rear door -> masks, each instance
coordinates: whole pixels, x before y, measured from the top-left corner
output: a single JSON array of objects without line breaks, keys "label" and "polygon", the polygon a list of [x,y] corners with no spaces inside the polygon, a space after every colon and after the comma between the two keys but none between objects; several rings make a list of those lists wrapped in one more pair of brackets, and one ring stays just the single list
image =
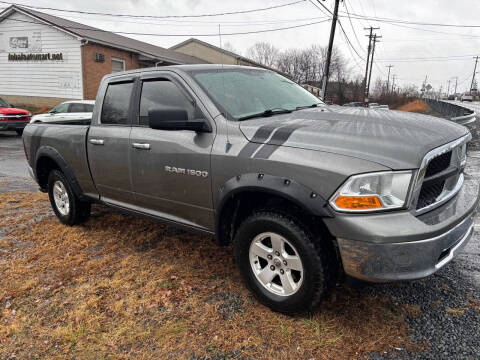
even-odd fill
[{"label": "rear door", "polygon": [[183,130],[156,130],[149,127],[148,111],[154,108],[181,108],[186,110],[190,120],[204,118],[214,127],[213,121],[205,117],[206,112],[196,97],[188,88],[181,78],[171,73],[165,72],[141,79],[138,90],[137,112],[130,139],[130,145],[133,187],[137,206],[143,211],[147,211],[161,217],[203,228],[213,228],[213,212],[210,175],[210,155],[215,133],[199,133]]},{"label": "rear door", "polygon": [[97,124],[91,126],[89,131],[87,144],[89,164],[94,182],[103,201],[122,206],[133,204],[133,195],[130,178],[130,150],[129,137],[131,132],[133,95],[135,83],[134,78],[117,82],[111,82],[106,85],[106,90],[103,99],[98,99],[102,106],[98,117]]}]

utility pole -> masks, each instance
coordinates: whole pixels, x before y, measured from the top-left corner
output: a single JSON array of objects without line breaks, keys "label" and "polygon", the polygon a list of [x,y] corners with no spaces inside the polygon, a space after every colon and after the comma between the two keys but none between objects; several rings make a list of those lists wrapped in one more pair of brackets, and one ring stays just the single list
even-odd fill
[{"label": "utility pole", "polygon": [[426,88],[427,81],[428,75],[426,75],[425,78],[424,83],[423,81],[421,92],[422,90],[422,97],[424,97],[425,96],[427,91]]},{"label": "utility pole", "polygon": [[388,69],[387,85],[386,87],[387,93],[388,95],[389,91],[389,87],[390,73],[392,67],[394,67],[394,66],[390,64],[391,65],[386,66]]},{"label": "utility pole", "polygon": [[451,80],[448,80],[448,85],[447,92],[448,93],[446,94],[448,99],[449,93]]},{"label": "utility pole", "polygon": [[341,0],[335,0],[335,5],[333,15],[329,42],[326,63],[323,78],[322,94],[322,98],[324,101],[326,100],[327,88],[331,59],[333,47],[334,37],[335,35],[336,25],[338,17],[338,12],[339,4]]},{"label": "utility pole", "polygon": [[480,56],[476,56],[474,57],[475,61],[475,64],[473,73],[472,80],[470,88],[470,93],[472,92],[475,79],[476,70],[479,57]]},{"label": "utility pole", "polygon": [[364,100],[365,106],[367,106],[369,101],[368,97],[367,88],[367,79],[369,67],[369,63],[371,48],[371,42],[373,38],[373,30],[376,30],[380,28],[369,27],[371,28],[364,28],[364,30],[369,30],[369,35],[365,35],[369,37],[369,41],[367,54],[366,65],[364,81]]},{"label": "utility pole", "polygon": [[372,73],[374,58],[375,48],[375,44],[380,41],[376,39],[381,38],[381,36],[377,36],[376,34],[373,35],[372,48],[372,55],[370,60],[371,60],[369,72],[369,75],[367,88],[366,95],[367,99],[368,99],[371,81],[371,77]]},{"label": "utility pole", "polygon": [[454,97],[456,97],[457,89],[457,87],[458,77],[455,77],[455,86]]},{"label": "utility pole", "polygon": [[392,92],[395,92],[395,82],[396,74],[393,74],[392,79]]}]

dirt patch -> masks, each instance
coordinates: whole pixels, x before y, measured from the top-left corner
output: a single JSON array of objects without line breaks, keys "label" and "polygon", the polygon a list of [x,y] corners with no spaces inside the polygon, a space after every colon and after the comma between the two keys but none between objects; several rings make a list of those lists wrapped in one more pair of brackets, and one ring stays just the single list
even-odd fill
[{"label": "dirt patch", "polygon": [[428,106],[423,100],[417,99],[408,103],[397,108],[395,109],[397,110],[411,112],[422,113],[426,113],[428,109]]},{"label": "dirt patch", "polygon": [[0,358],[5,359],[216,359],[305,359],[360,358],[371,352],[382,352],[389,348],[409,346],[404,316],[405,310],[382,298],[365,294],[346,286],[341,287],[313,314],[291,317],[275,313],[257,303],[243,286],[234,263],[231,248],[219,248],[207,237],[197,236],[150,221],[109,212],[95,205],[91,219],[83,226],[69,227],[61,225],[53,215],[45,194],[26,192],[0,193],[0,223],[3,233],[0,244]]}]

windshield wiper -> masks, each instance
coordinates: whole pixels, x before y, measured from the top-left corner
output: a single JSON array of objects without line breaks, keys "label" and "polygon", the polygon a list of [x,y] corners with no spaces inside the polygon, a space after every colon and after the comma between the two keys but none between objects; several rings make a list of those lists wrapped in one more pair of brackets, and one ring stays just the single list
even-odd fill
[{"label": "windshield wiper", "polygon": [[241,117],[237,120],[245,120],[258,117],[268,117],[274,115],[287,113],[291,113],[293,110],[286,109],[280,108],[276,108],[278,109],[268,109],[262,112],[250,115],[244,116],[245,117]]},{"label": "windshield wiper", "polygon": [[315,104],[304,106],[300,106],[296,107],[296,110],[299,110],[308,108],[312,108],[317,107],[323,103],[315,103]]}]

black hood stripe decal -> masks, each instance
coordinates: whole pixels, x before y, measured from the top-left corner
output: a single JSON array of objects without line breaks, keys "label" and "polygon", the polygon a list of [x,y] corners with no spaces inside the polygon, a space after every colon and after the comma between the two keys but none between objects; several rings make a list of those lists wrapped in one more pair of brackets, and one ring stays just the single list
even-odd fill
[{"label": "black hood stripe decal", "polygon": [[267,124],[259,128],[256,132],[251,140],[243,147],[238,156],[243,157],[251,157],[259,147],[263,145],[263,144],[270,136],[275,130],[283,125],[275,122],[274,124]]},{"label": "black hood stripe decal", "polygon": [[268,142],[255,154],[254,158],[263,159],[268,159],[280,146],[284,144],[297,129],[310,125],[310,124],[301,123],[299,124],[295,124],[289,125],[285,127],[279,128]]}]

